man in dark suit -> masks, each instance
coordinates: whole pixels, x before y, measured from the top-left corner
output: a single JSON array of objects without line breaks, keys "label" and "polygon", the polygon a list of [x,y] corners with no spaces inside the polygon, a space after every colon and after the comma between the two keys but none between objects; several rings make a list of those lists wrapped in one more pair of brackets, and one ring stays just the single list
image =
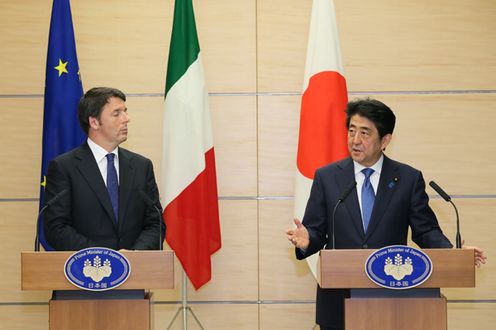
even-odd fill
[{"label": "man in dark suit", "polygon": [[[77,250],[89,247],[105,247],[115,249],[144,250],[161,248],[165,234],[165,225],[150,201],[161,211],[158,191],[151,160],[118,146],[127,139],[129,118],[125,102],[127,97],[120,91],[113,88],[100,87],[89,90],[80,101],[78,108],[78,115],[81,126],[88,136],[87,142],[69,152],[59,156],[50,162],[47,176],[46,197],[48,201],[60,194],[60,198],[47,209],[45,216],[45,235],[48,243],[57,250]],[[147,201],[143,195],[149,196]]]},{"label": "man in dark suit", "polygon": [[[453,244],[443,235],[435,215],[428,204],[429,199],[425,191],[425,183],[421,172],[409,166],[390,159],[383,154],[391,139],[395,124],[395,116],[389,107],[376,100],[366,99],[348,103],[347,110],[348,146],[350,157],[321,168],[316,171],[310,195],[302,223],[295,218],[296,228],[287,230],[287,237],[296,248],[297,259],[303,259],[325,248],[332,248],[332,212],[342,193],[356,181],[356,189],[350,193],[336,212],[334,225],[335,249],[375,249],[390,245],[407,245],[408,228],[411,228],[413,241],[423,248],[451,248]],[[318,286],[317,291],[316,320],[322,329],[343,329],[344,317],[344,299],[349,296],[349,290],[322,289]],[[482,250],[476,248],[476,265],[486,260]]]}]

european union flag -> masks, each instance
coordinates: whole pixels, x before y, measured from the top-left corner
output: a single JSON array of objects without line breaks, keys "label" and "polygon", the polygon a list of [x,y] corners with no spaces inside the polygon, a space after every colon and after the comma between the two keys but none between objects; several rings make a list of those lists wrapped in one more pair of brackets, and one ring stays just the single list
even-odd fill
[{"label": "european union flag", "polygon": [[[80,145],[85,141],[86,135],[80,127],[77,116],[77,105],[83,93],[76,50],[73,26],[69,0],[53,0],[48,47],[44,101],[43,141],[41,175],[40,200],[40,209],[45,205],[45,189],[48,164],[51,159]],[[54,250],[46,243],[43,229],[43,218],[41,218],[38,227],[39,239],[45,250]]]}]

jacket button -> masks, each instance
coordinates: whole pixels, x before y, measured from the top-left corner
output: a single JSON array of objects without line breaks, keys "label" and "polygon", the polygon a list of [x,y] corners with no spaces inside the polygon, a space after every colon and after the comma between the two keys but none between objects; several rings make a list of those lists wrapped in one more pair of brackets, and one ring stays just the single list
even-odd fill
[{"label": "jacket button", "polygon": [[362,247],[364,249],[368,249],[368,244],[363,244]]}]

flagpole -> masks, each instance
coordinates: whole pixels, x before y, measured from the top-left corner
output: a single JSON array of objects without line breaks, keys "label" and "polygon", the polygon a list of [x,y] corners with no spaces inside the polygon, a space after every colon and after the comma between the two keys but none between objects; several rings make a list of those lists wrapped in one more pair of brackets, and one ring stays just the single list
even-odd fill
[{"label": "flagpole", "polygon": [[183,330],[187,330],[188,328],[187,310],[188,306],[187,297],[187,277],[185,272],[183,269],[182,274],[183,272],[182,281],[182,304],[183,324]]},{"label": "flagpole", "polygon": [[[197,290],[211,279],[211,255],[221,248],[221,237],[219,219],[218,198],[214,148],[208,101],[208,92],[206,88],[200,49],[195,20],[192,0],[175,0],[173,21],[166,76],[163,125],[164,134],[163,139],[162,184],[161,191],[164,195],[164,218],[167,224],[167,243],[174,252],[183,267],[181,304],[168,329],[172,326],[181,311],[183,319],[183,329],[188,329],[188,310],[202,330],[204,328],[188,304],[187,293],[188,280]],[[184,139],[185,132],[193,132],[194,139]],[[191,221],[195,222],[195,226],[190,226]]]},{"label": "flagpole", "polygon": [[204,329],[198,318],[196,316],[191,308],[188,304],[187,295],[187,276],[184,270],[182,270],[182,288],[181,307],[179,307],[169,325],[167,328],[167,330],[171,329],[175,321],[182,311],[183,325],[182,330],[188,330],[188,316],[187,318],[188,311],[190,312],[200,329],[204,330]]}]

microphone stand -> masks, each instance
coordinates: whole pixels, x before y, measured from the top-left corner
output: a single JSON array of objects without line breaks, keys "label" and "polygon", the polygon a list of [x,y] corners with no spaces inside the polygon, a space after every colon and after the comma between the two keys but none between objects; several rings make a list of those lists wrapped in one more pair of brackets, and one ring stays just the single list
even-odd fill
[{"label": "microphone stand", "polygon": [[456,239],[456,247],[457,249],[461,249],[462,244],[461,242],[461,238],[459,220],[459,216],[458,211],[455,205],[451,200],[451,197],[438,185],[433,181],[430,181],[429,184],[445,201],[450,202],[453,206],[455,210],[456,214],[456,228],[457,228],[455,241]]},{"label": "microphone stand", "polygon": [[157,212],[159,224],[159,251],[163,250],[162,235],[162,226],[164,221],[162,212],[158,208],[155,203],[143,190],[139,190],[138,192],[147,206],[152,207],[153,207],[156,212]]},{"label": "microphone stand", "polygon": [[459,216],[457,208],[450,198],[449,202],[453,205],[456,215],[456,224],[457,228],[456,235],[455,241],[456,239],[456,247],[457,249],[461,249],[462,245],[461,239],[460,228],[459,220]]},{"label": "microphone stand", "polygon": [[338,200],[333,210],[332,215],[332,249],[335,249],[335,214],[338,207],[348,196],[351,192],[356,186],[356,181],[353,181],[352,183],[348,185]]},{"label": "microphone stand", "polygon": [[46,204],[40,211],[37,218],[36,227],[36,233],[34,246],[34,250],[35,252],[39,252],[40,250],[39,229],[40,221],[41,216],[50,204]]},{"label": "microphone stand", "polygon": [[343,199],[339,199],[334,208],[332,214],[332,249],[335,249],[335,214],[338,207],[341,204],[342,200]]},{"label": "microphone stand", "polygon": [[153,203],[153,207],[157,213],[159,217],[159,250],[161,251],[163,250],[162,233],[162,228],[163,216],[162,212],[160,212],[159,208],[154,204]]},{"label": "microphone stand", "polygon": [[38,214],[36,225],[35,247],[35,252],[39,252],[40,248],[39,232],[39,228],[40,220],[41,216],[48,207],[55,203],[61,198],[68,193],[68,189],[63,189],[63,190],[56,194],[51,200],[47,202],[45,206],[42,207]]}]

